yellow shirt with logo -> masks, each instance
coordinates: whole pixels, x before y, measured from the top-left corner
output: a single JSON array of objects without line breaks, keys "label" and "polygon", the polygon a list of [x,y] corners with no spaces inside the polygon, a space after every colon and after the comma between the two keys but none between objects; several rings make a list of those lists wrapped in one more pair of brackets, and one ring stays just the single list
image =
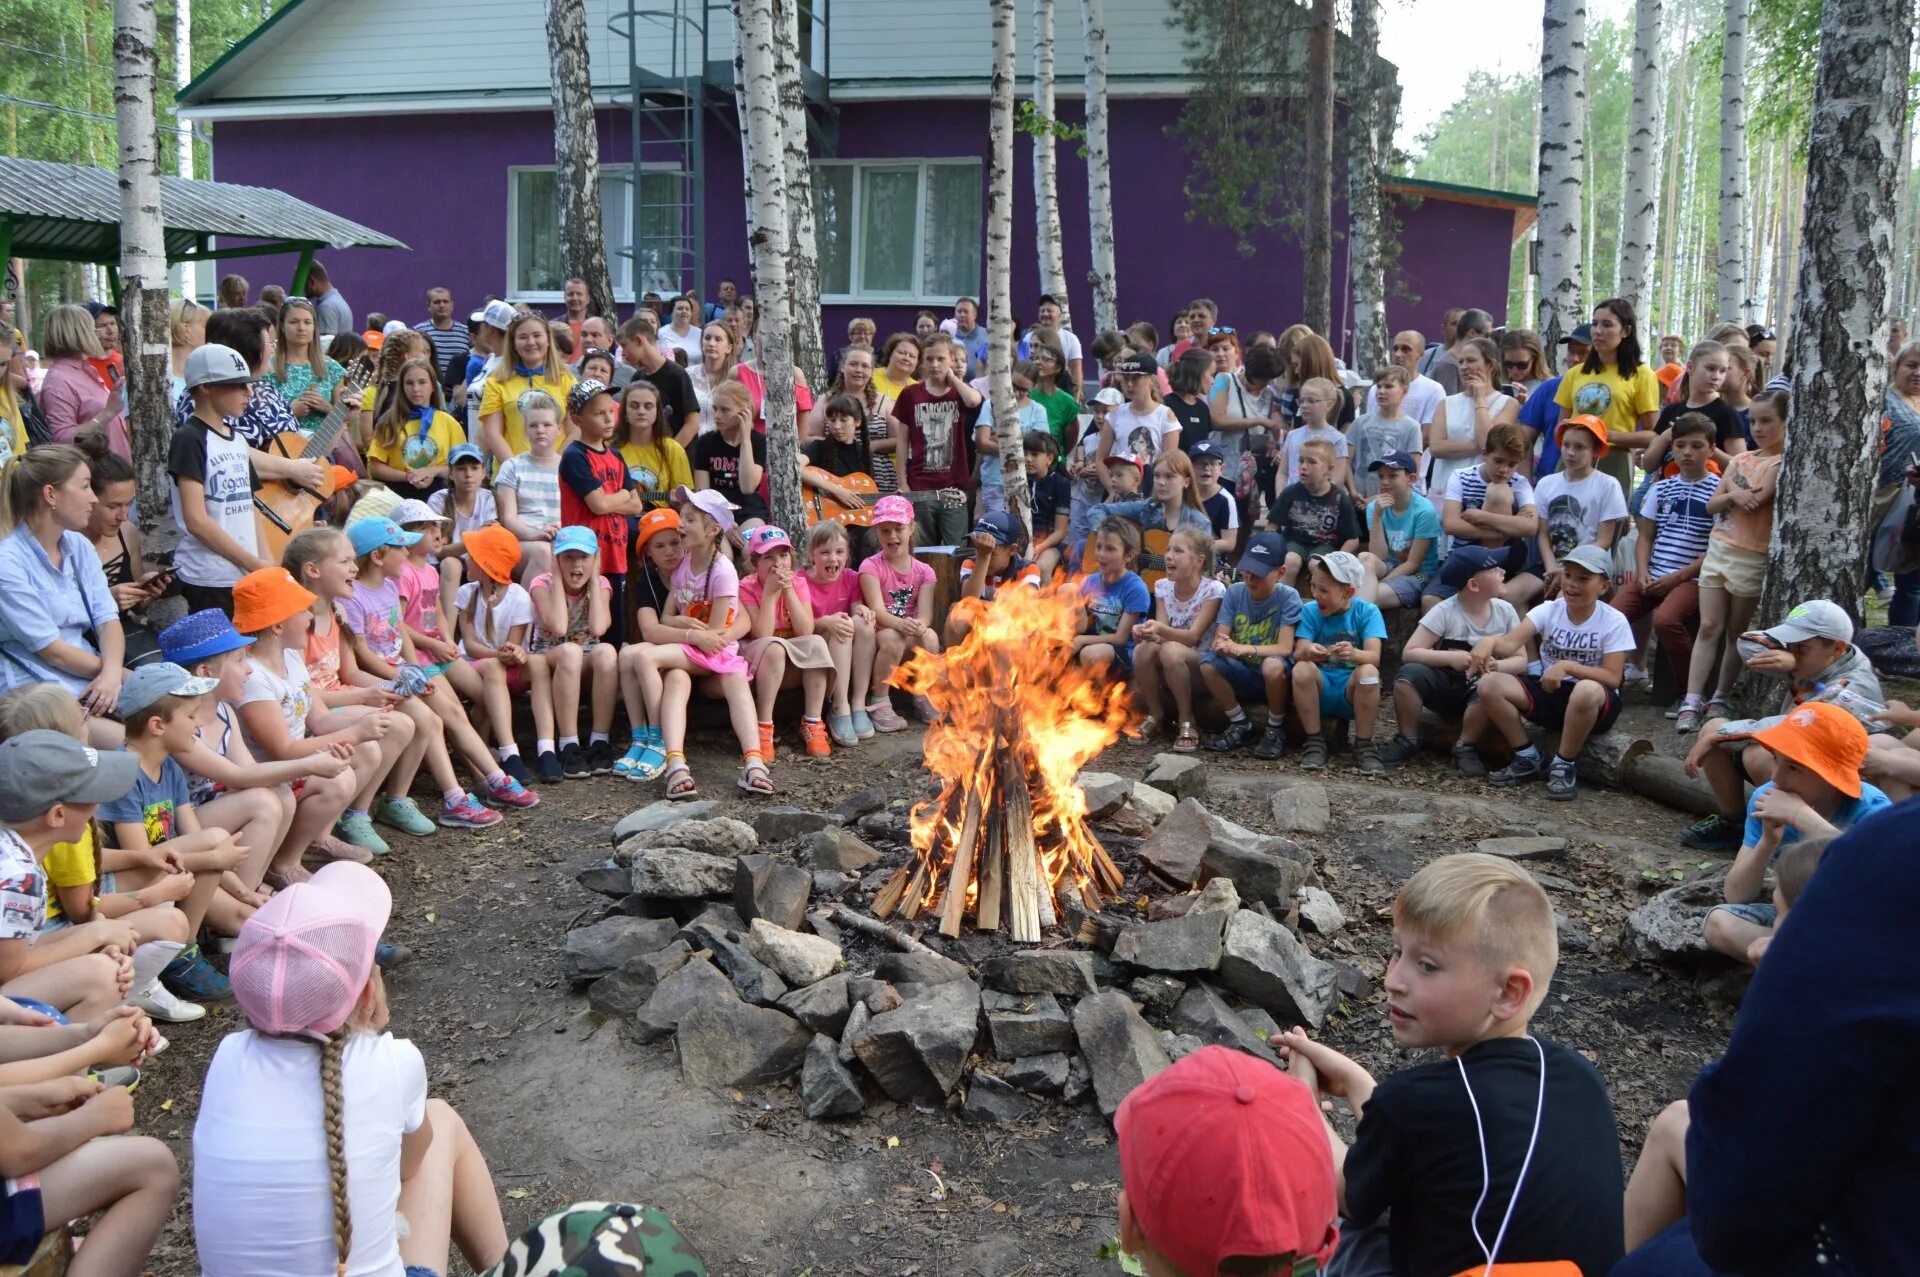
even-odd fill
[{"label": "yellow shirt with logo", "polygon": [[[1623,378],[1615,365],[1606,365],[1597,373],[1587,373],[1578,365],[1564,376],[1555,398],[1563,417],[1589,413],[1605,422],[1611,435],[1638,432],[1640,415],[1659,412],[1661,388],[1653,370],[1642,363],[1630,378]],[[1616,445],[1594,465],[1597,470],[1612,475],[1627,492],[1633,489],[1630,451]]]},{"label": "yellow shirt with logo", "polygon": [[467,441],[466,433],[455,417],[443,411],[436,411],[425,434],[421,432],[417,419],[409,419],[401,438],[390,447],[376,443],[369,447],[366,455],[369,462],[377,461],[400,470],[412,471],[446,464],[446,459],[453,446]]},{"label": "yellow shirt with logo", "polygon": [[550,364],[548,373],[538,378],[528,378],[505,368],[488,377],[480,408],[481,421],[498,412],[503,416],[503,431],[511,456],[530,451],[519,404],[520,397],[531,390],[541,390],[553,397],[558,407],[562,425],[565,421],[567,396],[577,379],[562,366],[556,370]]}]

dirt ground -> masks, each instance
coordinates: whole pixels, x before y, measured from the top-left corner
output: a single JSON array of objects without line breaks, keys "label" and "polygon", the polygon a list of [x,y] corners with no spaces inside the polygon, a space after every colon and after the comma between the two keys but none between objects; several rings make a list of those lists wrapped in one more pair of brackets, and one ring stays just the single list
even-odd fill
[{"label": "dirt ground", "polygon": [[[665,1207],[720,1274],[1092,1274],[1118,1271],[1097,1252],[1116,1233],[1113,1206],[1118,1177],[1111,1128],[1096,1112],[1050,1104],[1031,1125],[988,1131],[882,1100],[849,1122],[808,1122],[791,1087],[712,1094],[682,1082],[671,1043],[636,1046],[568,989],[558,964],[562,935],[604,903],[574,882],[574,872],[606,854],[612,821],[661,795],[659,787],[601,778],[551,788],[537,811],[511,817],[491,835],[401,839],[380,866],[395,891],[392,937],[412,947],[412,958],[389,978],[394,1031],[417,1042],[428,1060],[433,1091],[460,1108],[487,1153],[513,1230],[570,1199],[624,1199]],[[1648,1122],[1725,1043],[1733,1006],[1707,983],[1628,960],[1616,950],[1623,916],[1659,885],[1725,868],[1722,860],[1683,851],[1673,837],[1691,818],[1633,796],[1589,786],[1575,804],[1549,803],[1538,786],[1513,796],[1458,777],[1437,757],[1366,787],[1342,755],[1327,776],[1335,827],[1305,839],[1318,850],[1321,876],[1347,913],[1348,929],[1315,949],[1381,975],[1389,937],[1385,915],[1398,884],[1425,860],[1503,832],[1566,835],[1566,856],[1532,864],[1586,949],[1569,943],[1536,1030],[1589,1054],[1609,1081],[1629,1166]],[[823,809],[852,791],[879,784],[906,798],[929,792],[914,732],[877,739],[818,765],[781,751],[776,801]],[[201,1023],[172,1030],[173,1049],[150,1070],[137,1099],[140,1127],[171,1142],[191,1183],[191,1134],[204,1067],[221,1034],[239,1027],[230,1003]],[[1275,768],[1245,755],[1207,757],[1210,809],[1268,831]],[[1349,1005],[1323,1036],[1380,1074],[1405,1066],[1378,1004]],[[187,1193],[151,1265],[163,1277],[195,1274]],[[726,815],[765,802],[734,790],[728,758],[695,753],[695,773]],[[1094,766],[1138,777],[1159,745],[1123,741]],[[1623,724],[1678,752],[1671,726],[1652,705],[1633,704]]]}]

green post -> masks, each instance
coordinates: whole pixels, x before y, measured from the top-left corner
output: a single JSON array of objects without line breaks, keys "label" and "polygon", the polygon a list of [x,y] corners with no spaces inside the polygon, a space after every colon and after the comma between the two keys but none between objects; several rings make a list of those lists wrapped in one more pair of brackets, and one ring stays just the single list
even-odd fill
[{"label": "green post", "polygon": [[108,264],[105,269],[113,305],[117,308],[121,305],[122,288],[118,265]]},{"label": "green post", "polygon": [[293,276],[289,289],[290,296],[304,296],[309,274],[315,254],[313,247],[303,251]]}]

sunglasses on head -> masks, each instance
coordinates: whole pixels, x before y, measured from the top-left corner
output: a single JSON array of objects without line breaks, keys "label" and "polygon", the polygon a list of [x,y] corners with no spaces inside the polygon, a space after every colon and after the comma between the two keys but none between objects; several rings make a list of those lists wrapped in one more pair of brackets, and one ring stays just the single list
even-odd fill
[{"label": "sunglasses on head", "polygon": [[1754,340],[1762,341],[1771,340],[1777,340],[1777,333],[1772,328],[1763,328],[1754,336]]},{"label": "sunglasses on head", "polygon": [[1230,335],[1236,332],[1235,328],[1228,326],[1215,326],[1210,329],[1209,335]]}]

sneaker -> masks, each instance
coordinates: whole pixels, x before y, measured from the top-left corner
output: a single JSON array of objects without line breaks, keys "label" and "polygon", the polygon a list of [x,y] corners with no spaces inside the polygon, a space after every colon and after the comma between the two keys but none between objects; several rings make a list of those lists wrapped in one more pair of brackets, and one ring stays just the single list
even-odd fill
[{"label": "sneaker", "polygon": [[410,955],[410,949],[403,944],[382,941],[376,944],[375,962],[384,970],[391,970]]},{"label": "sneaker", "polygon": [[1329,754],[1328,746],[1323,734],[1317,732],[1309,735],[1303,744],[1298,761],[1300,767],[1307,770],[1323,770],[1327,767]]},{"label": "sneaker", "polygon": [[1237,721],[1231,721],[1223,732],[1204,741],[1206,748],[1215,752],[1231,752],[1243,748],[1253,739],[1257,730],[1251,720],[1244,719]]},{"label": "sneaker", "polygon": [[485,828],[499,823],[503,818],[502,814],[483,805],[470,793],[463,792],[457,801],[444,802],[437,822],[442,826],[458,828]]},{"label": "sneaker", "polygon": [[1702,721],[1711,721],[1718,718],[1727,718],[1731,712],[1728,704],[1724,697],[1717,693],[1705,702],[1702,712]]},{"label": "sneaker", "polygon": [[170,1023],[187,1023],[203,1018],[207,1013],[207,1007],[178,998],[156,979],[145,991],[129,997],[128,1003],[147,1014],[154,1021]]},{"label": "sneaker", "polygon": [[1650,676],[1638,665],[1630,662],[1625,667],[1623,682],[1634,684],[1646,684],[1651,682]]},{"label": "sneaker", "polygon": [[599,776],[612,774],[614,761],[609,740],[601,740],[590,743],[585,750],[586,763],[591,775]]},{"label": "sneaker", "polygon": [[803,719],[800,729],[807,754],[815,758],[827,758],[832,754],[826,724],[818,720],[809,721]]},{"label": "sneaker", "polygon": [[543,750],[537,754],[534,765],[534,773],[542,785],[561,784],[567,776],[560,758],[554,750]]},{"label": "sneaker", "polygon": [[1462,775],[1476,778],[1488,776],[1488,768],[1474,745],[1457,741],[1451,748],[1451,756],[1456,768]]},{"label": "sneaker", "polygon": [[435,832],[436,826],[418,807],[412,798],[385,796],[377,802],[373,815],[374,820],[412,836],[421,837],[429,836]]},{"label": "sneaker", "polygon": [[218,1001],[231,996],[231,987],[227,977],[214,968],[203,956],[199,946],[196,944],[185,949],[161,972],[160,982],[169,992],[197,1002]]},{"label": "sneaker", "polygon": [[487,783],[484,800],[489,806],[525,809],[537,806],[540,800],[539,795],[510,775],[503,774],[497,780]]},{"label": "sneaker", "polygon": [[928,697],[923,694],[916,694],[911,698],[917,714],[923,723],[932,724],[939,721],[939,712]]},{"label": "sneaker", "polygon": [[834,743],[844,747],[850,747],[856,745],[860,739],[853,714],[842,714],[829,715],[826,721],[829,735]]},{"label": "sneaker", "polygon": [[1283,757],[1286,745],[1284,723],[1269,723],[1254,750],[1254,757],[1271,760]]},{"label": "sneaker", "polygon": [[1399,766],[1417,757],[1422,751],[1423,746],[1419,740],[1396,734],[1379,753],[1384,765]]},{"label": "sneaker", "polygon": [[876,730],[881,733],[891,733],[907,730],[911,725],[893,709],[890,701],[874,703],[867,708],[867,712]]},{"label": "sneaker", "polygon": [[370,815],[365,812],[349,812],[342,815],[334,827],[334,835],[346,843],[376,855],[386,855],[391,848],[375,830]]},{"label": "sneaker", "polygon": [[770,765],[775,759],[774,725],[768,722],[760,722],[758,726],[760,753],[762,760]]},{"label": "sneaker", "polygon": [[1700,850],[1728,851],[1737,849],[1742,843],[1744,834],[1744,821],[1722,814],[1713,814],[1691,825],[1680,834],[1679,839],[1684,846]]},{"label": "sneaker", "polygon": [[500,761],[499,765],[506,775],[524,786],[531,785],[534,780],[523,757],[516,753]]},{"label": "sneaker", "polygon": [[1686,703],[1684,697],[1670,704],[1663,712],[1664,717],[1670,720],[1677,719]]},{"label": "sneaker", "polygon": [[1507,766],[1489,777],[1490,783],[1497,786],[1509,786],[1544,778],[1547,773],[1547,762],[1536,753],[1533,757],[1515,755]]},{"label": "sneaker", "polygon": [[1697,703],[1682,705],[1675,717],[1675,729],[1678,734],[1692,734],[1698,730],[1702,717],[1702,707]]},{"label": "sneaker", "polygon": [[852,716],[854,731],[859,740],[869,739],[876,734],[876,727],[873,719],[865,707],[857,707],[852,710]]},{"label": "sneaker", "polygon": [[579,744],[575,742],[561,748],[559,761],[567,779],[582,779],[592,775],[592,770],[585,753]]},{"label": "sneaker", "polygon": [[1376,743],[1371,739],[1358,742],[1354,745],[1353,752],[1355,763],[1359,771],[1365,774],[1383,774],[1386,769],[1381,757],[1381,753]]},{"label": "sneaker", "polygon": [[1549,800],[1570,801],[1578,797],[1577,767],[1574,761],[1556,757],[1551,760],[1547,781],[1546,790]]}]

